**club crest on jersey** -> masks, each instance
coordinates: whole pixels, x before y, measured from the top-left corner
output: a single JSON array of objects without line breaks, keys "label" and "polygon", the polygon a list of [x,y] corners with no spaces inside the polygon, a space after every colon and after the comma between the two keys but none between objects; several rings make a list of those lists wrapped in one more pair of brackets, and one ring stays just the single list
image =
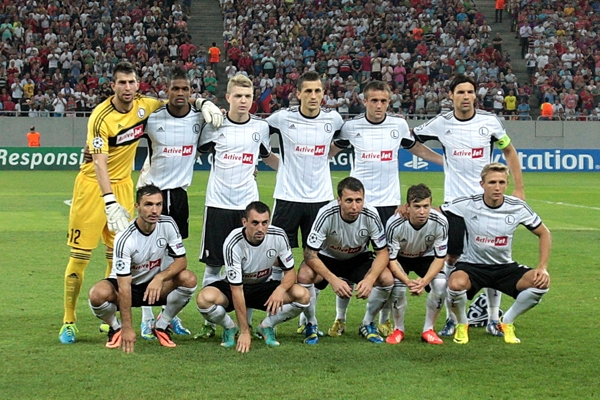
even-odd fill
[{"label": "club crest on jersey", "polygon": [[452,157],[459,158],[473,158],[471,159],[483,158],[484,154],[484,149],[482,148],[475,148],[473,149],[454,149],[452,152]]},{"label": "club crest on jersey", "polygon": [[390,134],[391,138],[395,139],[399,138],[399,131],[395,129],[390,132]]},{"label": "club crest on jersey", "polygon": [[137,112],[137,116],[141,119],[143,119],[146,114],[146,112],[144,108],[139,108]]},{"label": "club crest on jersey", "polygon": [[201,126],[198,124],[194,124],[192,129],[195,134],[199,134],[201,130]]},{"label": "club crest on jersey", "polygon": [[271,259],[276,257],[277,253],[275,249],[268,249],[266,253],[267,258]]},{"label": "club crest on jersey", "polygon": [[324,156],[325,154],[325,150],[326,146],[324,145],[317,145],[313,146],[303,145],[296,145],[294,150],[297,154],[301,155],[305,155]]},{"label": "club crest on jersey", "polygon": [[493,237],[491,238],[483,236],[476,236],[475,238],[475,242],[478,243],[491,246],[499,247],[503,247],[508,245],[508,236]]},{"label": "club crest on jersey", "polygon": [[483,136],[484,137],[488,137],[490,135],[489,130],[487,127],[480,127],[479,130],[479,135]]},{"label": "club crest on jersey", "polygon": [[426,243],[429,244],[433,243],[435,239],[436,238],[432,235],[426,235],[425,240]]},{"label": "club crest on jersey", "polygon": [[259,142],[260,138],[260,134],[258,132],[254,132],[252,135],[252,140],[255,142]]},{"label": "club crest on jersey", "polygon": [[165,248],[167,244],[167,240],[164,238],[158,238],[156,243],[159,248]]},{"label": "club crest on jersey", "polygon": [[366,237],[368,236],[368,232],[367,229],[360,229],[358,233],[359,237]]},{"label": "club crest on jersey", "polygon": [[505,220],[506,224],[511,225],[513,225],[515,222],[515,217],[512,215],[507,215],[505,218]]},{"label": "club crest on jersey", "polygon": [[143,125],[139,125],[137,126],[132,128],[124,132],[116,137],[116,144],[120,144],[136,140],[140,138],[144,133],[144,127]]},{"label": "club crest on jersey", "polygon": [[331,123],[326,123],[324,126],[324,128],[325,132],[330,133],[332,132],[333,128]]}]

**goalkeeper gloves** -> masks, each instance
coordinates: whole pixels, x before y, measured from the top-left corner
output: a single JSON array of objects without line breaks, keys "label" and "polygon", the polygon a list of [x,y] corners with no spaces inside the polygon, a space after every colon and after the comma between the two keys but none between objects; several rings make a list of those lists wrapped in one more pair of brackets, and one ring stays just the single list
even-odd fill
[{"label": "goalkeeper gloves", "polygon": [[111,193],[103,195],[105,206],[105,211],[107,218],[108,227],[110,231],[115,232],[119,232],[125,229],[128,225],[131,217],[125,208],[117,202],[115,195]]},{"label": "goalkeeper gloves", "polygon": [[198,98],[195,103],[195,107],[201,111],[205,121],[210,123],[217,128],[221,126],[223,122],[223,114],[219,108],[212,102],[202,98]]}]

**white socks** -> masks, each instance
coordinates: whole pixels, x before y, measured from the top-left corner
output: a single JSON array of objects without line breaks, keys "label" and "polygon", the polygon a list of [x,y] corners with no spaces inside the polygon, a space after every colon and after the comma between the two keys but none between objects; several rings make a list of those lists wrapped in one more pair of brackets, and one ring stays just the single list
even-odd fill
[{"label": "white socks", "polygon": [[509,309],[503,316],[503,323],[512,324],[517,317],[523,314],[535,306],[540,302],[542,297],[549,289],[528,288],[524,290],[518,295],[513,304]]}]

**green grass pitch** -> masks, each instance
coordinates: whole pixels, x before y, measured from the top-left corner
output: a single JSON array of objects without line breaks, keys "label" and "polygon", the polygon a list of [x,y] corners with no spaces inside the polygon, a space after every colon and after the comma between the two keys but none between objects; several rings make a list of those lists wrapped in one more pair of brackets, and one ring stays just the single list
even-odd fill
[{"label": "green grass pitch", "polygon": [[[477,328],[470,331],[471,343],[459,347],[446,338],[444,346],[428,346],[418,340],[424,317],[425,297],[411,297],[408,304],[406,341],[397,346],[371,344],[359,338],[356,331],[364,313],[365,301],[353,299],[349,308],[348,331],[342,338],[323,338],[318,346],[306,346],[295,332],[296,320],[278,326],[281,348],[271,349],[254,339],[251,352],[244,355],[220,348],[218,337],[203,342],[175,335],[177,347],[171,350],[138,337],[134,355],[104,348],[106,337],[98,332],[99,322],[88,309],[86,294],[91,285],[104,276],[103,247],[98,247],[87,270],[78,306],[79,334],[75,345],[61,345],[57,339],[62,317],[63,275],[68,258],[66,235],[69,208],[62,202],[70,197],[76,172],[1,172],[0,177],[0,260],[1,272],[0,398],[31,399],[75,398],[286,399],[404,399],[456,399],[460,398],[531,399],[558,398],[586,399],[600,396],[598,366],[600,358],[598,304],[600,273],[600,197],[598,173],[525,173],[526,193],[529,204],[538,212],[553,234],[553,249],[550,262],[551,289],[540,305],[516,321],[517,333],[523,343],[511,346]],[[201,278],[204,267],[197,261],[207,172],[197,172],[190,190],[191,216],[190,239],[186,240],[189,268]],[[533,267],[537,261],[537,238],[520,227],[514,248],[514,259]],[[435,205],[441,203],[443,178],[439,173],[402,173],[402,188],[423,181],[433,189]],[[317,306],[321,330],[326,330],[336,316],[332,290],[324,290]],[[260,172],[258,178],[262,199],[271,205],[274,172]],[[183,310],[181,317],[188,328],[197,331],[202,322],[193,302]],[[503,296],[502,308],[506,310],[513,300]],[[348,174],[335,172],[334,184]],[[257,310],[253,319],[256,326],[263,313]],[[435,329],[441,328],[445,314],[443,310]],[[139,329],[139,311],[134,312],[135,327]],[[298,266],[302,255],[295,250]]]}]

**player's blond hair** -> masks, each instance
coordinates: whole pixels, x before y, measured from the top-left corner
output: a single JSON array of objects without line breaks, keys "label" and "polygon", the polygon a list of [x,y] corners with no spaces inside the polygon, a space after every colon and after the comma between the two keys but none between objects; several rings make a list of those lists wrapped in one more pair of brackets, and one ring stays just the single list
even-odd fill
[{"label": "player's blond hair", "polygon": [[481,181],[485,181],[485,178],[489,173],[494,172],[498,172],[505,173],[508,178],[509,174],[509,168],[505,165],[501,163],[490,163],[486,165],[485,165],[481,172],[480,177],[481,177]]},{"label": "player's blond hair", "polygon": [[251,80],[247,77],[245,75],[239,74],[229,79],[227,86],[227,94],[230,94],[234,86],[235,87],[253,88],[253,84]]}]

